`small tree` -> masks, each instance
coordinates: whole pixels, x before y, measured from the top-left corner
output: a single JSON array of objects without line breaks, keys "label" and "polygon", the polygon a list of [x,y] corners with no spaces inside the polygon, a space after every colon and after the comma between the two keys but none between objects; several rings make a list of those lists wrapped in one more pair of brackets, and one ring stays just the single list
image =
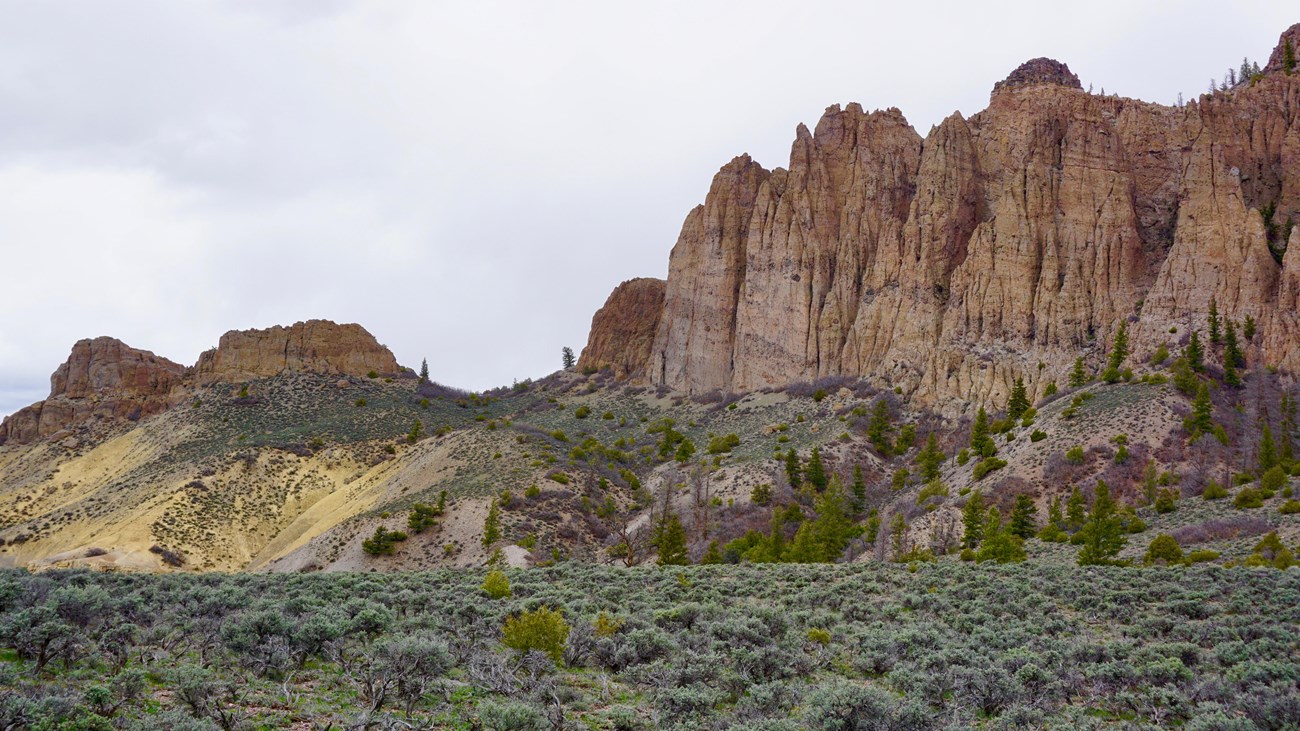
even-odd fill
[{"label": "small tree", "polygon": [[1255,321],[1251,315],[1247,314],[1244,321],[1243,330],[1243,337],[1247,343],[1252,342],[1257,331],[1257,326]]},{"label": "small tree", "polygon": [[1089,377],[1082,357],[1077,357],[1069,378],[1069,386],[1072,388],[1078,388],[1087,384]]},{"label": "small tree", "polygon": [[1014,421],[1018,421],[1030,407],[1026,387],[1021,377],[1017,377],[1014,382],[1006,410],[1008,419]]},{"label": "small tree", "polygon": [[1283,69],[1288,75],[1292,73],[1296,66],[1296,56],[1294,47],[1289,37],[1284,41],[1283,56],[1283,61],[1282,65]]},{"label": "small tree", "polygon": [[408,519],[408,529],[412,532],[418,534],[427,529],[438,525],[438,518],[443,512],[440,508],[417,502],[413,504]]},{"label": "small tree", "polygon": [[430,382],[427,359],[422,359],[419,375],[419,383],[422,384]]},{"label": "small tree", "polygon": [[1279,464],[1278,456],[1275,442],[1271,428],[1268,422],[1264,421],[1262,425],[1262,430],[1260,444],[1258,454],[1258,463],[1259,471],[1261,475]]},{"label": "small tree", "polygon": [[503,628],[503,645],[524,654],[536,649],[545,653],[557,664],[562,662],[564,648],[570,632],[570,627],[559,612],[542,605],[535,610],[512,616],[506,619]]},{"label": "small tree", "polygon": [[868,423],[867,434],[869,440],[886,459],[892,455],[892,445],[889,434],[893,429],[888,402],[883,398],[879,398],[873,405],[872,413]]},{"label": "small tree", "polygon": [[997,451],[996,446],[989,433],[989,420],[986,410],[981,406],[977,413],[976,419],[972,427],[970,442],[970,449],[984,459],[995,455]]},{"label": "small tree", "polygon": [[825,490],[828,484],[828,478],[820,456],[820,451],[818,447],[814,447],[810,457],[806,472],[806,480],[811,484],[819,491]]},{"label": "small tree", "polygon": [[1115,334],[1111,351],[1103,378],[1108,383],[1116,383],[1120,378],[1120,370],[1128,354],[1128,339],[1125,321],[1121,321]]},{"label": "small tree", "polygon": [[1218,312],[1216,299],[1212,298],[1209,304],[1207,317],[1210,343],[1215,346],[1221,344],[1221,321]]},{"label": "small tree", "polygon": [[785,457],[785,471],[789,484],[792,489],[797,489],[802,483],[802,469],[800,461],[794,448],[790,448]]},{"label": "small tree", "polygon": [[982,496],[979,490],[975,490],[969,497],[962,511],[964,532],[963,539],[963,546],[968,549],[972,549],[978,546],[983,538],[986,515]]},{"label": "small tree", "polygon": [[482,545],[486,547],[490,546],[501,538],[501,526],[500,509],[498,499],[494,498],[491,503],[489,509],[484,525],[484,533],[482,539]]},{"label": "small tree", "polygon": [[1204,371],[1204,350],[1200,340],[1198,331],[1194,330],[1190,336],[1189,342],[1184,351],[1184,356],[1188,365],[1192,371],[1199,373]]},{"label": "small tree", "polygon": [[915,461],[918,466],[922,481],[927,482],[939,477],[942,464],[946,458],[939,446],[936,434],[931,432],[922,448],[917,455]]},{"label": "small tree", "polygon": [[1066,504],[1066,528],[1071,532],[1077,532],[1082,528],[1087,518],[1086,509],[1086,502],[1082,492],[1076,484],[1073,488]]},{"label": "small tree", "polygon": [[377,556],[391,555],[395,553],[396,543],[407,540],[407,534],[400,531],[391,531],[381,525],[376,527],[375,531],[372,537],[363,541],[362,548],[366,554]]},{"label": "small tree", "polygon": [[1020,494],[1016,498],[1007,529],[1010,534],[1022,539],[1027,539],[1034,536],[1037,530],[1036,509],[1033,499],[1028,494]]},{"label": "small tree", "polygon": [[1117,507],[1111,498],[1107,484],[1103,480],[1098,480],[1094,498],[1093,507],[1081,532],[1083,545],[1078,555],[1078,562],[1080,566],[1116,564],[1116,558],[1126,543],[1122,523],[1118,515]]},{"label": "small tree", "polygon": [[1193,403],[1191,415],[1185,419],[1184,426],[1193,440],[1204,434],[1213,432],[1214,426],[1212,418],[1213,406],[1208,390],[1208,386],[1204,383],[1200,383]]},{"label": "small tree", "polygon": [[562,367],[567,370],[574,367],[576,360],[573,350],[568,346],[564,346],[562,349]]},{"label": "small tree", "polygon": [[1224,347],[1224,359],[1225,367],[1230,365],[1234,368],[1245,368],[1246,362],[1238,341],[1235,323],[1229,319],[1225,324]]},{"label": "small tree", "polygon": [[685,530],[678,516],[670,512],[665,515],[657,532],[656,541],[656,547],[658,554],[658,561],[661,566],[680,565],[686,565],[690,563],[687,551]]},{"label": "small tree", "polygon": [[862,470],[860,465],[855,465],[853,472],[852,492],[854,513],[860,512],[864,509],[866,500],[866,485]]}]

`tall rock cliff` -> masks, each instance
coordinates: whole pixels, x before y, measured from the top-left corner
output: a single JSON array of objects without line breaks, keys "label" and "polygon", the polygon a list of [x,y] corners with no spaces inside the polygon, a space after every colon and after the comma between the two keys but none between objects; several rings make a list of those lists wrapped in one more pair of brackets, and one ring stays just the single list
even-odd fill
[{"label": "tall rock cliff", "polygon": [[988,108],[967,120],[954,113],[922,139],[896,109],[867,113],[857,104],[830,107],[812,132],[800,125],[787,168],[767,171],[744,155],[718,172],[703,205],[689,213],[671,257],[662,314],[643,373],[650,381],[688,391],[745,390],[832,375],[875,376],[921,399],[960,409],[963,402],[1003,402],[1017,376],[1038,392],[1052,380],[1060,382],[1079,354],[1098,364],[1117,325],[1126,320],[1139,357],[1163,342],[1175,347],[1192,328],[1203,328],[1211,297],[1225,316],[1260,323],[1252,356],[1268,364],[1300,372],[1299,261],[1291,222],[1300,217],[1300,72],[1284,69],[1282,46],[1289,38],[1300,49],[1300,23],[1287,31],[1262,76],[1178,108],[1088,93],[1064,63],[1034,58],[995,86]]},{"label": "tall rock cliff", "polygon": [[286,327],[274,326],[270,328],[228,332],[221,337],[217,348],[202,353],[194,369],[198,384],[221,382],[234,383],[272,376],[287,372],[308,372],[362,376],[371,372],[391,376],[400,370],[390,350],[379,344],[371,334],[358,324],[339,324],[326,320],[309,320]]},{"label": "tall rock cliff", "polygon": [[0,442],[26,443],[50,436],[93,419],[116,420],[142,418],[161,412],[169,406],[169,395],[182,381],[185,371],[183,366],[149,352],[132,348],[110,336],[77,341],[67,361],[58,367],[51,377],[50,398],[19,410],[0,423]]}]

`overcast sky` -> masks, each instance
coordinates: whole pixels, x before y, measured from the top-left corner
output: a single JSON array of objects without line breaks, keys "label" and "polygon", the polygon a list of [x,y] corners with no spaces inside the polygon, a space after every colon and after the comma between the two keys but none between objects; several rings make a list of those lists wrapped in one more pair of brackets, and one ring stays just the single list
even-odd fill
[{"label": "overcast sky", "polygon": [[663,276],[683,216],[702,199],[716,168],[745,151],[769,168],[786,164],[796,124],[814,124],[827,105],[857,101],[869,109],[898,106],[921,134],[955,109],[968,116],[985,107],[991,86],[1024,60],[1045,54],[1063,61],[1093,88],[1170,104],[1181,90],[1191,99],[1244,55],[1263,64],[1283,28],[1300,19],[1284,2],[1092,2],[1051,10],[1044,3],[692,2],[348,2],[344,0],[252,0],[224,2],[0,0],[0,415],[46,396],[49,376],[78,338],[107,335],[189,365],[224,332],[315,318],[361,323],[410,367],[427,356],[434,379],[475,390],[546,374],[559,366],[561,346],[583,347],[591,317],[617,282],[637,276]]}]

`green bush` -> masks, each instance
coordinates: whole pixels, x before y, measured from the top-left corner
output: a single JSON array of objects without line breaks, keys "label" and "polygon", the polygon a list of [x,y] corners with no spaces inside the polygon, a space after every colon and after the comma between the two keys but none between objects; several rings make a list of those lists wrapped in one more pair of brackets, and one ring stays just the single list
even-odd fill
[{"label": "green bush", "polygon": [[1234,508],[1240,509],[1252,509],[1262,507],[1264,498],[1260,491],[1250,488],[1243,488],[1236,496],[1233,501]]},{"label": "green bush", "polygon": [[1030,438],[1032,442],[1036,443],[1043,440],[1047,438],[1048,435],[1042,430],[1036,430],[1031,433]]},{"label": "green bush", "polygon": [[362,544],[363,551],[368,554],[376,556],[391,555],[395,553],[395,544],[408,539],[407,533],[399,531],[391,531],[381,525],[376,527],[375,531],[371,538],[364,540]]},{"label": "green bush", "polygon": [[1207,562],[1217,559],[1221,554],[1217,551],[1206,549],[1201,549],[1188,552],[1185,556],[1184,560],[1187,564],[1191,564]]},{"label": "green bush", "polygon": [[487,575],[481,587],[487,595],[493,599],[498,599],[509,598],[512,594],[508,577],[501,570],[492,570]]},{"label": "green bush", "polygon": [[1084,451],[1082,446],[1075,446],[1066,451],[1065,458],[1068,463],[1072,465],[1078,465],[1083,463],[1084,459]]},{"label": "green bush", "polygon": [[728,453],[740,444],[740,439],[736,434],[732,433],[724,436],[717,437],[713,437],[710,441],[707,447],[707,454],[714,455]]},{"label": "green bush", "polygon": [[547,653],[557,665],[562,661],[563,651],[570,632],[570,627],[559,612],[545,606],[541,606],[530,612],[524,612],[507,618],[502,629],[504,646],[522,653],[537,650]]},{"label": "green bush", "polygon": [[989,457],[976,464],[973,471],[973,477],[976,481],[981,479],[991,472],[998,470],[1007,465],[1007,461],[994,457]]},{"label": "green bush", "polygon": [[1227,489],[1215,481],[1211,481],[1205,488],[1202,494],[1202,498],[1207,501],[1222,499],[1228,497],[1230,493]]},{"label": "green bush", "polygon": [[574,410],[574,414],[575,418],[584,419],[588,417],[591,413],[591,409],[587,405],[583,405]]},{"label": "green bush", "polygon": [[1159,534],[1150,543],[1143,560],[1144,565],[1170,565],[1181,564],[1184,560],[1183,552],[1176,539],[1166,534]]},{"label": "green bush", "polygon": [[1280,466],[1274,466],[1266,472],[1260,479],[1260,489],[1269,492],[1275,492],[1281,489],[1287,484],[1288,480],[1286,471]]},{"label": "green bush", "polygon": [[1289,500],[1279,507],[1279,512],[1282,514],[1288,515],[1300,513],[1300,501],[1294,500]]}]

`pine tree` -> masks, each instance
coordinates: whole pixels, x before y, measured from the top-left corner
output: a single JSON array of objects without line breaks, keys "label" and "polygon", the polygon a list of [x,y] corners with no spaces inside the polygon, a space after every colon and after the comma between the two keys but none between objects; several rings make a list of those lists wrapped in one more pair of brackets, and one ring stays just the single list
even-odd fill
[{"label": "pine tree", "polygon": [[1095,492],[1093,507],[1081,532],[1083,539],[1083,546],[1078,555],[1078,562],[1080,566],[1112,564],[1116,562],[1116,558],[1126,543],[1122,525],[1117,513],[1116,505],[1110,496],[1107,484],[1099,479]]},{"label": "pine tree", "polygon": [[917,454],[915,461],[919,468],[919,472],[922,482],[928,482],[939,477],[942,464],[946,458],[939,446],[936,433],[931,432],[928,437],[924,446]]},{"label": "pine tree", "polygon": [[1290,466],[1295,460],[1293,438],[1296,426],[1296,411],[1294,399],[1288,394],[1284,393],[1281,400],[1281,431],[1279,443],[1279,459],[1281,463]]},{"label": "pine tree", "polygon": [[659,566],[677,565],[686,565],[690,563],[686,546],[686,535],[684,527],[676,514],[669,512],[661,520],[661,525],[657,538],[656,546]]},{"label": "pine tree", "polygon": [[866,486],[862,470],[860,465],[855,465],[853,472],[853,480],[852,487],[854,512],[859,513],[864,509],[866,498]]},{"label": "pine tree", "polygon": [[1026,387],[1021,377],[1017,377],[1014,382],[1007,406],[1007,417],[1013,421],[1018,421],[1028,409],[1030,405],[1028,400]]},{"label": "pine tree", "polygon": [[908,526],[905,516],[901,512],[895,514],[891,522],[890,530],[891,542],[891,547],[894,561],[902,561],[907,551],[906,533]]},{"label": "pine tree", "polygon": [[963,540],[963,547],[970,549],[977,547],[982,540],[986,515],[982,496],[979,490],[975,490],[970,495],[962,511],[964,531]]},{"label": "pine tree", "polygon": [[798,489],[802,483],[802,470],[800,461],[794,448],[790,448],[785,457],[785,470],[790,485],[792,489]]},{"label": "pine tree", "polygon": [[1112,348],[1108,361],[1107,367],[1102,378],[1109,383],[1116,383],[1120,378],[1120,369],[1128,355],[1128,339],[1125,321],[1121,321],[1114,337]]},{"label": "pine tree", "polygon": [[991,560],[1000,564],[1023,562],[1026,558],[1022,539],[1014,534],[1009,529],[1005,530],[996,529],[987,534],[980,550],[977,555],[977,561],[984,561]]},{"label": "pine tree", "polygon": [[574,367],[576,361],[573,350],[567,346],[562,347],[562,364],[564,369],[570,369]]},{"label": "pine tree", "polygon": [[819,447],[814,447],[812,451],[806,471],[806,476],[807,482],[811,484],[819,491],[825,490],[828,484],[828,478],[821,460]]},{"label": "pine tree", "polygon": [[1066,527],[1071,532],[1076,532],[1081,529],[1086,520],[1086,502],[1081,490],[1076,484],[1072,489],[1071,493],[1067,501],[1066,510]]},{"label": "pine tree", "polygon": [[1257,330],[1257,324],[1251,315],[1247,314],[1244,321],[1243,332],[1243,336],[1246,342],[1249,343],[1253,340]]},{"label": "pine tree", "polygon": [[867,434],[869,440],[883,456],[888,457],[892,455],[892,445],[888,435],[892,430],[892,426],[888,403],[884,398],[880,398],[874,403],[871,416],[868,423]]},{"label": "pine tree", "polygon": [[1289,76],[1295,68],[1296,64],[1296,57],[1294,47],[1289,37],[1284,41],[1283,58],[1283,69]]},{"label": "pine tree", "polygon": [[705,552],[700,559],[699,563],[703,565],[711,565],[722,564],[724,560],[719,544],[717,540],[713,540],[709,544]]},{"label": "pine tree", "polygon": [[1204,372],[1204,350],[1200,340],[1198,331],[1194,330],[1191,334],[1189,342],[1184,351],[1184,355],[1190,368],[1195,372]]},{"label": "pine tree", "polygon": [[1007,529],[1009,533],[1023,539],[1027,539],[1033,537],[1037,531],[1036,508],[1033,500],[1029,495],[1021,494],[1016,498]]},{"label": "pine tree", "polygon": [[1246,362],[1238,342],[1237,337],[1235,323],[1228,319],[1225,326],[1224,347],[1224,360],[1225,366],[1230,364],[1235,368],[1245,368]]},{"label": "pine tree", "polygon": [[1069,378],[1069,386],[1072,388],[1078,388],[1086,385],[1089,379],[1082,357],[1077,357]]},{"label": "pine tree", "polygon": [[1065,523],[1059,498],[1053,498],[1049,503],[1047,523],[1038,535],[1040,539],[1046,542],[1058,542],[1064,540],[1065,534],[1064,527]]},{"label": "pine tree", "polygon": [[971,450],[983,458],[993,457],[997,451],[996,446],[989,434],[989,419],[986,411],[982,405],[978,410],[975,422],[972,428],[970,444]]},{"label": "pine tree", "polygon": [[1259,448],[1258,459],[1259,474],[1263,474],[1278,464],[1278,457],[1277,450],[1273,434],[1269,422],[1263,421],[1261,439]]},{"label": "pine tree", "polygon": [[1192,408],[1192,413],[1184,422],[1184,426],[1193,440],[1203,434],[1212,432],[1214,427],[1212,418],[1213,414],[1213,406],[1206,383],[1200,383]]},{"label": "pine tree", "polygon": [[1208,322],[1210,343],[1215,346],[1219,345],[1221,341],[1221,323],[1218,312],[1216,299],[1211,298],[1208,309]]},{"label": "pine tree", "polygon": [[1230,387],[1237,388],[1242,387],[1242,381],[1238,373],[1236,368],[1231,361],[1225,361],[1224,370],[1224,384]]},{"label": "pine tree", "polygon": [[984,542],[1001,532],[1003,523],[999,509],[995,506],[991,506],[987,511],[982,533],[982,542]]},{"label": "pine tree", "polygon": [[1246,81],[1249,80],[1252,74],[1251,66],[1247,58],[1243,57],[1242,64],[1239,71],[1239,76],[1242,81]]},{"label": "pine tree", "polygon": [[489,509],[484,525],[484,533],[482,539],[482,545],[486,547],[490,546],[501,538],[501,523],[499,503],[495,497],[491,503]]},{"label": "pine tree", "polygon": [[814,505],[816,516],[813,520],[805,521],[800,527],[790,548],[790,561],[800,563],[823,563],[836,561],[843,552],[848,543],[853,525],[848,515],[845,497],[838,478],[830,482],[825,492],[818,496]]}]

